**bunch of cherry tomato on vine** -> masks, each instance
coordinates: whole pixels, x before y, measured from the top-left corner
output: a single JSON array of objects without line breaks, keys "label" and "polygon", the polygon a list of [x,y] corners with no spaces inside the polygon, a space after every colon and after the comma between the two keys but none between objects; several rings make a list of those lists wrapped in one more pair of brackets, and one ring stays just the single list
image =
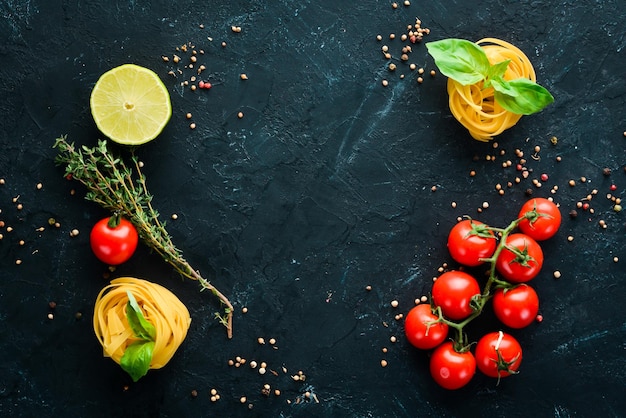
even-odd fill
[{"label": "bunch of cherry tomato on vine", "polygon": [[473,219],[466,218],[454,225],[449,233],[447,245],[452,258],[462,266],[470,268],[489,265],[489,275],[482,287],[474,276],[461,269],[443,272],[433,283],[430,303],[419,304],[409,311],[405,319],[405,333],[408,340],[413,346],[423,350],[433,350],[430,356],[430,373],[436,383],[447,389],[458,389],[468,384],[478,370],[487,376],[501,379],[517,372],[522,360],[522,349],[517,339],[507,332],[497,331],[484,334],[475,345],[468,342],[464,327],[481,314],[490,301],[494,314],[503,325],[511,329],[525,328],[536,320],[539,310],[539,297],[529,282],[538,275],[543,265],[544,257],[539,241],[547,240],[556,234],[561,224],[561,212],[551,200],[534,197],[523,204],[516,219],[506,228],[495,228]]}]

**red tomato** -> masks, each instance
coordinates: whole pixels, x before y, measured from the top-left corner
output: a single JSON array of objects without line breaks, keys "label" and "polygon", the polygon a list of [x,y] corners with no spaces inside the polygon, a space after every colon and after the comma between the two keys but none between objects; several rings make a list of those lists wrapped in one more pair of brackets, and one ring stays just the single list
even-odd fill
[{"label": "red tomato", "polygon": [[420,349],[431,349],[442,343],[448,334],[448,325],[440,322],[427,326],[428,322],[438,321],[438,316],[433,313],[430,304],[420,304],[411,309],[406,316],[405,321],[405,334],[409,342],[414,346]]},{"label": "red tomato", "polygon": [[539,301],[537,293],[533,288],[526,284],[521,284],[506,290],[500,288],[495,291],[492,302],[495,315],[503,324],[511,328],[523,328],[531,324],[536,318],[539,308]]},{"label": "red tomato", "polygon": [[496,261],[496,268],[501,275],[509,281],[516,283],[526,282],[534,278],[538,274],[542,267],[544,258],[542,250],[539,244],[534,239],[524,234],[519,233],[509,235],[506,240],[506,246],[500,253]]},{"label": "red tomato", "polygon": [[129,259],[134,253],[138,243],[138,234],[133,224],[128,220],[121,218],[116,226],[108,226],[110,221],[114,217],[103,219],[96,223],[92,229],[90,236],[90,242],[92,250],[98,259],[109,265],[118,265],[123,263]]},{"label": "red tomato", "polygon": [[434,305],[440,307],[445,317],[454,320],[460,320],[469,316],[473,311],[470,302],[473,296],[482,294],[480,288],[475,278],[468,274],[461,271],[454,270],[443,273],[434,283],[432,289],[432,297]]},{"label": "red tomato", "polygon": [[561,214],[559,209],[556,204],[549,200],[544,198],[533,198],[525,203],[522,207],[517,218],[527,216],[531,217],[523,220],[519,224],[519,229],[525,234],[538,241],[546,240],[555,235],[559,228],[561,223]]},{"label": "red tomato", "polygon": [[501,378],[506,377],[517,372],[522,360],[522,350],[518,341],[511,335],[499,331],[487,334],[478,341],[475,351],[475,358],[478,369],[487,376]]},{"label": "red tomato", "polygon": [[449,233],[447,245],[452,258],[459,263],[468,266],[477,266],[485,262],[481,259],[490,258],[496,247],[496,239],[494,234],[483,222],[467,219],[455,224]]},{"label": "red tomato", "polygon": [[466,385],[471,380],[475,373],[476,369],[476,361],[473,354],[469,351],[461,352],[457,352],[454,348],[453,342],[448,341],[436,348],[433,352],[430,361],[430,373],[434,380],[441,386],[446,389],[458,389]]}]

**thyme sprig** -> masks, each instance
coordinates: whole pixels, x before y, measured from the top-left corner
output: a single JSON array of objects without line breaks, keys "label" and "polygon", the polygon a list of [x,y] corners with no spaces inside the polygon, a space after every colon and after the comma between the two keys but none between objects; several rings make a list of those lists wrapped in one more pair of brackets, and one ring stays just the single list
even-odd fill
[{"label": "thyme sprig", "polygon": [[181,250],[176,247],[165,227],[165,222],[159,221],[159,213],[152,205],[152,196],[147,189],[145,176],[142,172],[138,158],[133,154],[131,155],[132,167],[127,166],[121,158],[116,157],[108,150],[106,140],[100,140],[97,146],[90,148],[86,146],[77,147],[68,141],[66,135],[56,139],[54,146],[59,152],[55,160],[58,165],[65,165],[65,175],[82,183],[88,189],[85,198],[114,213],[125,216],[134,224],[142,241],[150,248],[156,252],[182,276],[200,282],[201,291],[208,290],[217,297],[224,306],[224,314],[216,313],[216,317],[227,329],[228,338],[232,338],[232,327],[233,307],[228,298],[217,289],[186,261]]}]

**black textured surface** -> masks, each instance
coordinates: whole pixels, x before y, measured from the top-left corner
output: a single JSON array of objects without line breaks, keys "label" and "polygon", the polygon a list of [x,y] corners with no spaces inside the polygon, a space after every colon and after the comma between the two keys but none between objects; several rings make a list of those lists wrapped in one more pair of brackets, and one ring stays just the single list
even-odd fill
[{"label": "black textured surface", "polygon": [[[6,223],[0,245],[0,415],[4,416],[126,416],[130,417],[235,416],[413,417],[418,416],[623,416],[626,356],[624,213],[614,212],[606,193],[621,197],[625,189],[626,73],[624,69],[624,1],[433,1],[392,9],[389,1],[121,1],[1,0],[0,5],[0,179],[0,219]],[[136,275],[168,286],[189,307],[193,320],[188,337],[169,365],[134,384],[112,360],[103,358],[90,324],[95,296],[106,283],[103,267],[88,248],[88,230],[105,212],[85,200],[80,185],[62,179],[63,170],[54,165],[53,139],[63,134],[79,144],[93,145],[99,137],[88,108],[90,90],[101,73],[127,61],[154,69],[170,89],[175,115],[160,137],[139,149],[156,206],[168,221],[170,232],[190,262],[231,298],[237,309],[232,341],[212,318],[217,305],[192,282],[179,280],[167,265],[143,248],[112,275]],[[536,283],[544,322],[513,333],[525,348],[521,374],[499,384],[478,374],[467,388],[452,393],[438,388],[428,374],[427,357],[404,342],[402,324],[393,317],[411,308],[415,298],[427,293],[440,265],[450,261],[445,246],[447,232],[459,215],[468,214],[501,227],[516,215],[529,187],[536,196],[553,196],[565,215],[561,232],[544,246],[546,264]],[[418,15],[432,33],[425,39],[498,37],[526,51],[538,72],[538,81],[553,93],[557,101],[542,113],[527,117],[498,139],[499,148],[473,141],[448,113],[444,76],[427,77],[421,86],[405,63],[390,75],[380,49],[384,42],[399,51],[401,40],[376,42],[376,34],[401,33]],[[205,77],[215,85],[210,91],[191,91],[178,84],[193,74],[189,69],[175,79],[167,74],[173,65],[160,59],[188,41],[204,51]],[[524,150],[532,174],[499,196],[494,187],[516,178],[514,149]],[[235,356],[266,363],[278,376],[226,365]],[[410,61],[429,70],[434,67],[423,44],[414,45]],[[474,338],[497,326],[487,315],[468,330]],[[566,214],[595,189],[590,208],[571,220]],[[264,382],[283,391],[280,397],[261,395]],[[276,338],[278,349],[257,344],[257,337]],[[530,182],[542,172],[551,176],[540,189]],[[300,369],[308,376],[304,383],[290,379]],[[198,128],[190,131],[185,113],[191,112]],[[47,319],[49,301],[57,302],[53,320]],[[308,390],[320,401],[299,402]],[[62,223],[58,230],[46,225],[50,216]],[[208,397],[214,387],[222,398],[213,404]],[[536,144],[542,147],[537,160],[529,158]],[[485,200],[491,205],[481,215],[476,212]],[[401,303],[394,311],[388,303],[395,298]],[[74,227],[82,233],[74,239],[68,236]],[[13,197],[25,206],[18,211]]]}]

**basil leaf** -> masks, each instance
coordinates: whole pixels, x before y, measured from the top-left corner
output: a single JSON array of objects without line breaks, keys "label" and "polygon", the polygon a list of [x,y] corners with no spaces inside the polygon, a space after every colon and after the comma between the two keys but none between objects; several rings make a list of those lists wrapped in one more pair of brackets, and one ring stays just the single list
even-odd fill
[{"label": "basil leaf", "polygon": [[503,94],[508,96],[515,97],[519,96],[519,91],[512,87],[510,83],[501,77],[497,77],[491,80],[491,84],[495,91]]},{"label": "basil leaf", "polygon": [[428,51],[433,57],[441,73],[450,78],[464,85],[468,85],[476,83],[486,78],[489,72],[490,64],[484,51],[476,43],[461,39],[451,38],[433,42],[429,42],[426,44]]},{"label": "basil leaf", "polygon": [[490,82],[494,79],[503,79],[505,73],[511,60],[506,60],[499,63],[493,65],[489,67],[487,75],[487,81],[483,87],[483,88],[487,88],[490,86]]},{"label": "basil leaf", "polygon": [[133,295],[130,291],[127,291],[128,298],[129,300],[126,306],[126,317],[135,337],[149,341],[155,341],[156,335],[156,330],[154,326],[144,318],[142,311]]},{"label": "basil leaf", "polygon": [[136,382],[147,373],[150,367],[150,363],[152,359],[155,342],[151,341],[137,341],[127,347],[120,361],[120,365],[124,371],[125,371],[130,375],[134,382]]},{"label": "basil leaf", "polygon": [[[495,91],[494,98],[504,109],[514,113],[528,115],[540,111],[548,105],[552,103],[554,99],[547,89],[525,78],[521,78],[513,80],[509,80],[505,89],[499,90],[495,83],[493,84]],[[517,95],[512,95],[507,93],[512,89]]]}]

